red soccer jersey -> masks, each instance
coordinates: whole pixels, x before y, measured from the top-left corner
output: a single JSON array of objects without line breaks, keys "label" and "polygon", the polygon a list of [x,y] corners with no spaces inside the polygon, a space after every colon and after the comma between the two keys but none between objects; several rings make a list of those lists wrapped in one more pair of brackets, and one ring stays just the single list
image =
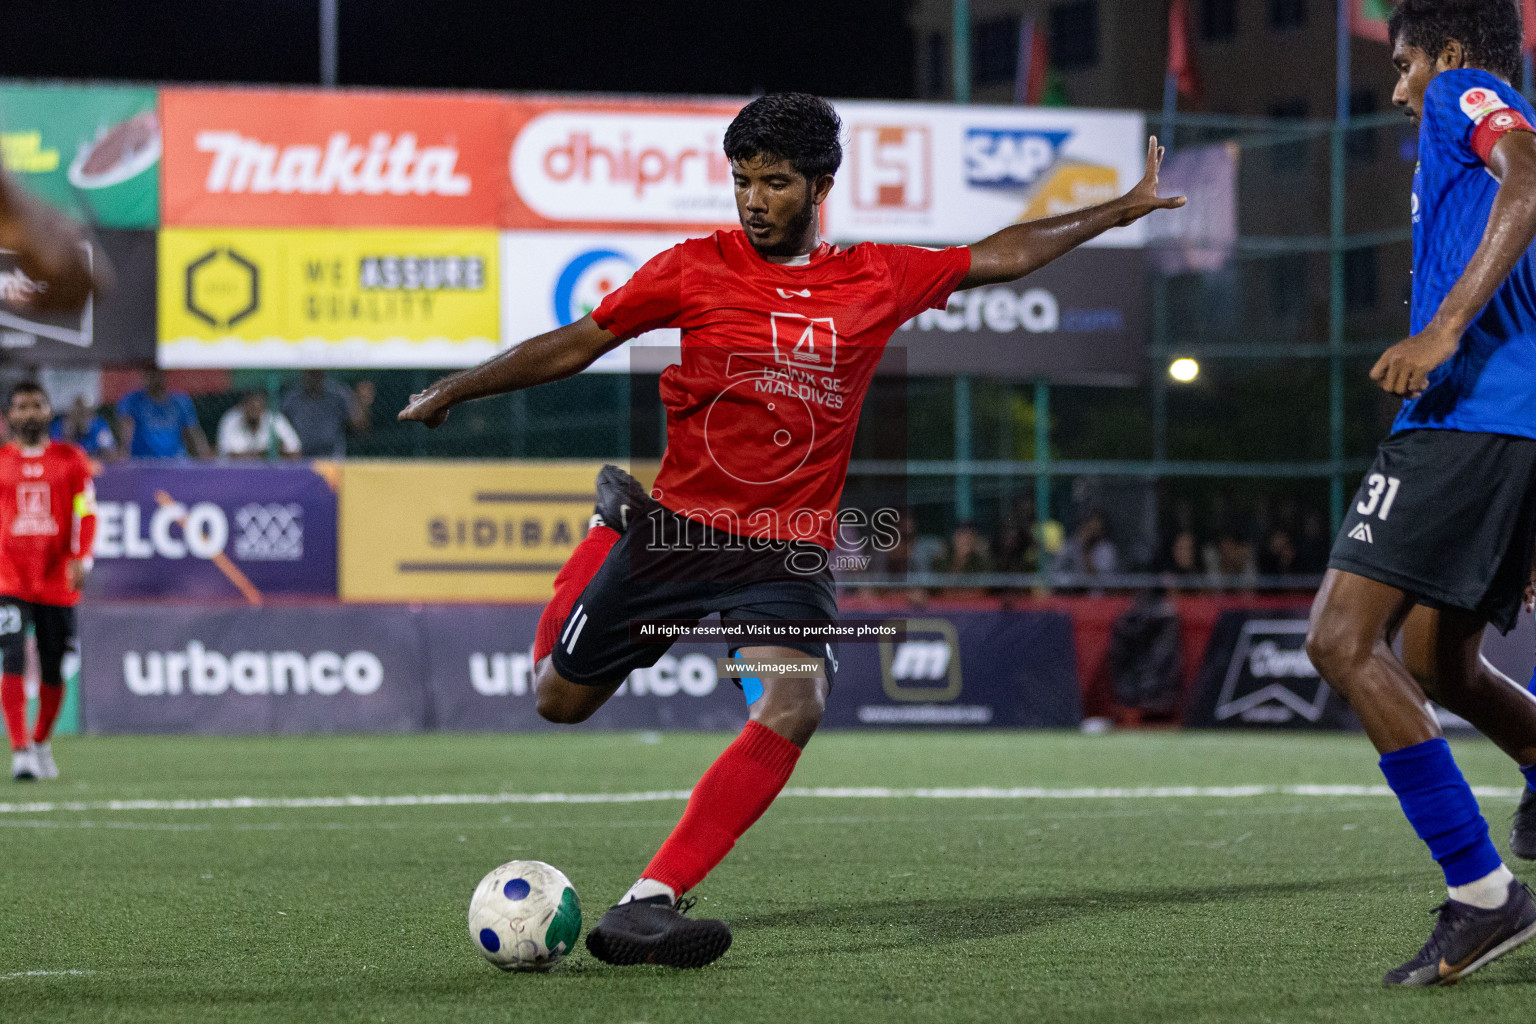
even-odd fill
[{"label": "red soccer jersey", "polygon": [[0,594],[49,605],[65,606],[77,604],[80,594],[69,586],[66,568],[68,561],[89,556],[94,530],[94,490],[88,458],[80,448],[70,443],[48,442],[35,448],[23,448],[13,442],[0,447]]},{"label": "red soccer jersey", "polygon": [[823,243],[803,266],[778,265],[759,256],[741,230],[686,241],[654,257],[593,311],[594,322],[622,338],[669,326],[682,329],[681,362],[662,373],[661,394],[667,410],[667,447],[655,487],[656,499],[672,511],[744,536],[807,541],[833,548],[835,521],[862,401],[893,331],[925,308],[941,308],[971,267],[968,248],[937,249],[866,243],[843,249]]}]

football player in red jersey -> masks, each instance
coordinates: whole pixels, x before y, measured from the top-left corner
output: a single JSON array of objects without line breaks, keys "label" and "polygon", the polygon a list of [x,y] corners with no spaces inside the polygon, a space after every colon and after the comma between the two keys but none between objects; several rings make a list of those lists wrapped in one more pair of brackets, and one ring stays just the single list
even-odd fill
[{"label": "football player in red jersey", "polygon": [[[658,327],[682,329],[681,363],[661,375],[668,444],[651,494],[612,466],[600,473],[595,524],[558,575],[535,640],[538,712],[552,722],[575,723],[592,715],[637,667],[654,665],[666,646],[632,642],[628,624],[641,619],[697,620],[717,612],[724,622],[835,622],[838,610],[828,560],[860,406],[889,337],[902,323],[927,308],[943,308],[954,290],[1017,280],[1105,231],[1185,201],[1156,195],[1162,150],[1150,139],[1144,178],[1124,197],[1070,214],[1009,226],[977,244],[940,250],[865,243],[842,249],[820,240],[818,215],[841,161],[840,122],[830,103],[805,93],[779,93],[758,98],[738,113],[725,135],[741,229],[685,241],[650,260],[585,318],[523,343],[473,369],[444,378],[414,397],[399,417],[437,427],[455,404],[570,377],[625,340]],[[607,963],[699,967],[721,956],[732,940],[724,922],[685,918],[678,900],[714,867],[781,791],[820,720],[837,665],[835,644],[775,640],[767,644],[733,644],[730,653],[748,661],[821,660],[814,676],[770,673],[739,679],[749,705],[749,723],[694,787],[682,819],[635,885],[588,934],[588,949]]]},{"label": "football player in red jersey", "polygon": [[[96,523],[94,490],[89,460],[79,446],[47,438],[52,413],[47,394],[35,383],[20,383],[12,390],[6,415],[14,440],[0,448],[0,663],[0,699],[13,752],[12,775],[17,780],[58,777],[49,740],[64,694],[62,660],[75,641],[74,607],[89,568]],[[34,729],[28,734],[23,676],[26,628],[34,627],[40,662],[40,710]]]}]

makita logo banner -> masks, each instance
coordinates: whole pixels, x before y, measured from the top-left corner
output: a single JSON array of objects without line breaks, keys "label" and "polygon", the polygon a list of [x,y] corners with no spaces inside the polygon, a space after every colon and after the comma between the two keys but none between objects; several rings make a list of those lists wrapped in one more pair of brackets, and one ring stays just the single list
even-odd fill
[{"label": "makita logo banner", "polygon": [[164,143],[163,219],[165,224],[216,226],[360,225],[493,225],[496,221],[506,178],[501,159],[501,101],[489,97],[335,93],[290,90],[172,89],[162,92]]},{"label": "makita logo banner", "polygon": [[507,112],[512,137],[506,164],[511,183],[503,223],[510,228],[595,227],[639,229],[736,227],[737,223],[729,164],[722,151],[723,132],[741,103],[704,105],[646,103],[578,105],[571,103],[513,101]]}]

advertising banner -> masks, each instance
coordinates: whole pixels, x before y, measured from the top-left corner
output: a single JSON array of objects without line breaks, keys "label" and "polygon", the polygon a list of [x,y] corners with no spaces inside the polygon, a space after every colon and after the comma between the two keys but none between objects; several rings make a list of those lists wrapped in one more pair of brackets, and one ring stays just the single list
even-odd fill
[{"label": "advertising banner", "polygon": [[594,481],[601,463],[480,461],[460,462],[371,461],[346,463],[342,469],[340,587],[344,601],[547,601],[555,574],[585,534],[595,499]]},{"label": "advertising banner", "polygon": [[101,228],[156,228],[159,218],[159,178],[162,150],[161,128],[154,89],[83,86],[0,84],[0,160],[22,185],[75,218]]},{"label": "advertising banner", "polygon": [[906,639],[900,642],[846,643],[837,648],[838,677],[823,720],[826,728],[1076,727],[1082,718],[1070,616],[1061,612],[945,612],[897,620],[905,623]]},{"label": "advertising banner", "polygon": [[[1144,174],[1147,142],[1143,117],[1137,113],[1054,108],[839,102],[846,138],[844,162],[823,213],[826,235],[841,241],[865,240],[935,244],[970,243],[1015,222],[1053,216],[1109,200],[1129,190]],[[1144,222],[1100,235],[1089,246],[1130,247],[1145,244]]]},{"label": "advertising banner", "polygon": [[419,231],[168,229],[160,234],[159,329],[160,365],[167,367],[434,367],[470,365],[499,351],[499,305],[496,232],[460,230]]},{"label": "advertising banner", "polygon": [[[501,233],[502,337],[509,346],[575,321],[591,312],[607,294],[619,288],[650,258],[684,240],[685,235],[613,232],[540,231]],[[649,332],[600,357],[589,369],[596,372],[627,372],[631,366],[630,350],[638,346],[671,349],[668,358],[675,356],[681,333],[673,328]]]},{"label": "advertising banner", "polygon": [[329,606],[208,610],[193,606],[90,605],[81,608],[80,631],[83,652],[81,710],[83,730],[92,733],[185,733],[230,734],[415,731],[427,727],[429,711],[421,643],[413,614],[405,608],[366,609]]},{"label": "advertising banner", "polygon": [[1305,611],[1293,614],[1258,611],[1224,611],[1217,623],[1196,680],[1196,698],[1185,719],[1187,725],[1227,728],[1342,729],[1358,728],[1353,713],[1340,696],[1323,681],[1303,650],[1308,623]]},{"label": "advertising banner", "polygon": [[891,362],[912,375],[982,374],[998,378],[1031,379],[1042,377],[1061,384],[1134,385],[1144,376],[1150,305],[1144,253],[1134,249],[1082,249],[1073,251],[1020,281],[954,293],[945,310],[927,310],[899,328],[889,343],[905,350],[905,363]]},{"label": "advertising banner", "polygon": [[[552,725],[537,715],[530,653],[541,608],[536,606],[511,605],[492,607],[427,607],[418,617],[426,645],[435,727],[448,730],[532,731],[570,727]],[[718,677],[716,659],[724,654],[724,645],[678,643],[661,656],[653,667],[636,669],[603,708],[580,727],[594,729],[652,729],[737,730],[747,721],[747,707],[742,693],[732,680]]]},{"label": "advertising banner", "polygon": [[154,359],[156,324],[156,233],[146,230],[101,230],[95,235],[100,251],[110,262],[117,278],[114,287],[102,296],[90,296],[80,310],[68,313],[40,312],[29,305],[37,286],[16,264],[13,252],[0,249],[0,352],[11,358],[52,366],[79,366],[146,362]]},{"label": "advertising banner", "polygon": [[507,101],[504,111],[507,174],[511,180],[503,208],[502,226],[517,229],[607,229],[702,232],[737,225],[729,164],[722,151],[724,129],[745,101],[728,100],[705,103],[553,97]]},{"label": "advertising banner", "polygon": [[377,227],[398,225],[494,226],[506,176],[501,126],[502,100],[486,96],[278,89],[171,89],[161,92],[165,130],[164,221],[167,225],[284,226],[345,225]]},{"label": "advertising banner", "polygon": [[94,599],[162,597],[260,600],[273,595],[335,596],[337,583],[336,494],[326,479],[307,465],[235,466],[175,465],[143,461],[108,464],[97,481],[98,529],[94,552],[97,563],[87,582],[87,596]]}]

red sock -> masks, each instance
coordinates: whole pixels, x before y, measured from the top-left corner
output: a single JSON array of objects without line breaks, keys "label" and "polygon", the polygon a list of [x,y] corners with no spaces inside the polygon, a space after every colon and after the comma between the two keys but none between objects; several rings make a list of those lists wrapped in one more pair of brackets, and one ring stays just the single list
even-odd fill
[{"label": "red sock", "polygon": [[25,749],[28,745],[26,723],[26,696],[23,675],[6,673],[0,676],[0,706],[3,710],[11,745],[13,751]]},{"label": "red sock", "polygon": [[65,688],[62,682],[56,685],[42,684],[39,688],[40,707],[32,740],[37,743],[48,742],[64,697]]},{"label": "red sock", "polygon": [[561,628],[580,595],[602,564],[621,535],[610,527],[598,525],[593,527],[576,547],[554,580],[554,596],[544,609],[537,627],[533,654],[535,664],[547,657],[553,649]]},{"label": "red sock", "polygon": [[737,739],[720,755],[694,788],[683,817],[641,876],[670,886],[679,896],[699,883],[723,859],[736,842],[773,802],[792,774],[801,752],[793,743],[757,722],[749,722]]}]

